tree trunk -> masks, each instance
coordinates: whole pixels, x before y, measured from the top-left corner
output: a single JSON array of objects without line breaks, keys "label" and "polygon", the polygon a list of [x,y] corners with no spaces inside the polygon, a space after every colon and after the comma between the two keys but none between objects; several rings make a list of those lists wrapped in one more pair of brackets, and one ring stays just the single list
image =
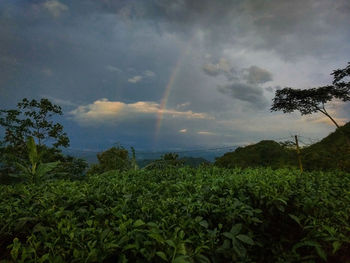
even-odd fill
[{"label": "tree trunk", "polygon": [[321,112],[324,114],[335,124],[337,128],[341,128],[340,127],[336,121],[327,113],[325,112]]},{"label": "tree trunk", "polygon": [[[335,124],[337,128],[341,128],[340,127],[336,121],[326,112],[328,111],[324,111],[320,110],[320,112],[321,112],[325,115]],[[340,131],[344,136],[346,143],[348,147],[348,151],[350,154],[350,140],[348,136],[342,131]]]}]

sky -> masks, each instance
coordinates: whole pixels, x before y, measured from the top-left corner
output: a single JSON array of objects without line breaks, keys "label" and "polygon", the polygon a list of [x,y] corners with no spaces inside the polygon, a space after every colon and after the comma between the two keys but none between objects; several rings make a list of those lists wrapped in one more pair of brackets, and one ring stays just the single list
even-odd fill
[{"label": "sky", "polygon": [[[350,1],[344,0],[173,0],[0,0],[0,109],[14,108],[22,98],[35,99],[46,98],[62,107],[64,114],[58,121],[63,124],[71,142],[71,149],[94,150],[106,149],[116,143],[141,150],[177,150],[234,145],[247,145],[265,139],[290,139],[291,135],[297,134],[314,139],[322,138],[335,130],[334,124],[319,115],[302,116],[298,113],[288,114],[269,111],[275,91],[288,86],[303,89],[331,84],[333,70],[345,67],[350,60]],[[329,110],[341,124],[349,121],[350,105],[336,101],[328,105]]]}]

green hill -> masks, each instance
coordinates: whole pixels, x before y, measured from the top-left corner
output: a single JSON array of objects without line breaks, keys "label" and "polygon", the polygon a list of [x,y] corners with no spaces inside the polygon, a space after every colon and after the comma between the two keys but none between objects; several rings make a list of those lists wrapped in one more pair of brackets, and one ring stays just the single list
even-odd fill
[{"label": "green hill", "polygon": [[[274,141],[266,140],[255,144],[244,147],[239,147],[233,152],[226,153],[221,157],[216,159],[215,165],[228,168],[239,167],[245,168],[250,167],[259,167],[257,166],[276,168],[296,166],[298,165],[296,152],[293,148],[285,147]],[[348,123],[323,139],[319,142],[307,147],[301,149],[302,162],[305,170],[329,170],[338,169],[346,171],[350,171],[350,123]]]},{"label": "green hill", "polygon": [[274,141],[270,140],[265,140],[255,144],[244,147],[238,147],[234,152],[230,152],[225,154],[221,157],[216,159],[215,165],[222,167],[230,168],[239,167],[245,168],[250,167],[257,167],[261,166],[275,168],[294,166],[297,166],[296,159],[296,154],[291,150],[287,148],[282,146],[278,143]]},{"label": "green hill", "polygon": [[303,149],[302,150],[302,157],[303,163],[306,169],[312,170],[316,170],[320,169],[325,170],[335,169],[339,169],[347,171],[350,171],[350,122],[349,122],[326,137],[319,142],[312,145]]}]

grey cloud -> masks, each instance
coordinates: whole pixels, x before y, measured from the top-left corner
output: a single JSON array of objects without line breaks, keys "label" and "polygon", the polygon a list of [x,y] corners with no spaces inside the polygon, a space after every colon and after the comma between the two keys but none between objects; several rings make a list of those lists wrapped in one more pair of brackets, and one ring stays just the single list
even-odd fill
[{"label": "grey cloud", "polygon": [[263,94],[263,90],[261,87],[243,83],[234,83],[230,84],[224,85],[219,85],[218,87],[218,91],[224,94],[230,95],[232,98],[247,102],[254,106],[255,107],[262,109],[262,108],[266,107],[267,103],[268,103],[266,98],[265,98]]},{"label": "grey cloud", "polygon": [[274,88],[272,87],[266,87],[265,90],[269,92],[273,92],[274,90]]},{"label": "grey cloud", "polygon": [[230,66],[229,62],[225,59],[221,59],[217,64],[208,63],[203,66],[202,69],[207,75],[212,76],[225,75],[230,83],[225,85],[219,85],[217,89],[220,93],[227,94],[236,99],[247,102],[253,105],[258,108],[263,108],[267,105],[267,101],[263,94],[263,89],[261,86],[265,83],[273,79],[272,74],[267,70],[254,65],[248,68],[245,68],[241,70],[236,69]]},{"label": "grey cloud", "polygon": [[350,39],[350,32],[347,28],[350,19],[349,4],[347,0],[302,0],[288,1],[272,0],[268,1],[264,0],[223,0],[219,1],[203,0],[180,0],[146,1],[137,0],[121,1],[106,0],[99,2],[97,10],[104,12],[111,12],[131,21],[143,19],[154,24],[158,31],[175,31],[180,34],[192,35],[195,30],[202,30],[205,40],[205,44],[213,48],[221,49],[228,45],[237,44],[251,50],[261,49],[276,51],[282,58],[293,59],[303,56],[306,54],[314,56],[337,54],[345,50],[350,51],[345,43],[334,50],[334,39],[340,38],[345,41]]},{"label": "grey cloud", "polygon": [[230,81],[236,79],[238,79],[238,74],[235,68],[231,66],[228,60],[224,58],[222,58],[216,63],[207,63],[202,66],[202,69],[205,74],[209,76],[216,76],[223,75]]},{"label": "grey cloud", "polygon": [[211,63],[206,63],[208,64],[204,64],[202,68],[204,73],[210,76],[217,76],[221,73],[217,66]]},{"label": "grey cloud", "polygon": [[[350,31],[348,29],[348,23],[350,19],[349,4],[347,0],[302,0],[288,1],[272,0],[268,1],[264,0],[223,0],[219,1],[203,0],[166,0],[160,1],[152,0],[148,1],[138,0],[121,1],[109,0],[100,1],[90,0],[65,2],[56,0],[38,0],[30,2],[23,1],[19,8],[11,8],[18,11],[8,11],[12,17],[19,14],[22,27],[32,23],[38,23],[42,17],[35,7],[46,5],[53,16],[58,17],[63,13],[70,13],[70,19],[61,19],[59,23],[69,24],[72,19],[80,20],[89,17],[101,15],[106,16],[110,14],[116,15],[117,21],[125,21],[130,24],[141,22],[152,25],[154,33],[175,32],[178,36],[185,35],[187,39],[199,30],[203,36],[203,44],[212,50],[222,50],[229,45],[238,45],[248,50],[272,50],[284,58],[291,59],[299,58],[305,55],[326,57],[324,56],[338,55],[349,50]],[[12,5],[10,0],[4,0],[6,5]],[[208,74],[216,74],[213,70]],[[338,42],[337,48],[333,47]],[[339,45],[339,39],[343,44]]]},{"label": "grey cloud", "polygon": [[265,69],[261,68],[257,66],[252,66],[244,70],[244,74],[245,72],[244,78],[246,79],[248,83],[253,84],[262,84],[273,80],[273,78],[272,73]]}]

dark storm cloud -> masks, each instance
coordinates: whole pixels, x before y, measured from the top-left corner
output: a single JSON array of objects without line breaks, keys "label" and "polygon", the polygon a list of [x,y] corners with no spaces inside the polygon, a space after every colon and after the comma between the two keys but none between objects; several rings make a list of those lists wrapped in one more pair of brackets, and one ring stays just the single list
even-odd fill
[{"label": "dark storm cloud", "polygon": [[[42,1],[4,1],[0,6],[0,55],[0,81],[6,88],[6,94],[16,100],[25,97],[37,97],[43,94],[49,94],[60,99],[69,99],[81,102],[87,102],[103,97],[131,100],[158,100],[163,90],[162,79],[153,77],[159,66],[163,72],[169,69],[162,64],[166,61],[171,64],[173,54],[169,53],[175,44],[165,45],[166,41],[159,34],[153,35],[153,27],[139,24],[131,26],[120,21],[111,15],[105,14],[102,9],[95,9],[97,4],[87,1],[60,1],[56,0]],[[143,78],[143,89],[138,89],[131,80],[141,74]],[[162,57],[157,56],[158,52],[163,52]],[[132,67],[134,72],[129,71]],[[143,38],[143,42],[138,41]]]},{"label": "dark storm cloud", "polygon": [[233,84],[222,85],[218,86],[218,91],[224,94],[229,95],[233,98],[236,99],[247,102],[252,106],[261,109],[265,108],[268,103],[267,99],[263,96],[263,90],[261,87],[243,83],[231,83]]},{"label": "dark storm cloud", "polygon": [[247,81],[248,83],[253,84],[262,84],[273,80],[272,73],[265,69],[263,69],[257,66],[252,66],[244,70],[244,74],[245,73],[244,77]]},{"label": "dark storm cloud", "polygon": [[216,77],[220,75],[226,76],[226,80],[231,83],[223,85],[218,85],[217,89],[220,93],[230,95],[232,98],[243,101],[248,102],[250,106],[257,108],[263,109],[267,104],[267,99],[264,97],[262,85],[265,83],[273,80],[273,74],[267,70],[254,65],[247,68],[239,69],[231,66],[228,60],[224,59],[220,59],[218,63],[208,63],[203,65],[202,69],[205,74],[209,76]]},{"label": "dark storm cloud", "polygon": [[239,78],[239,74],[238,70],[231,66],[228,60],[223,58],[222,58],[216,63],[207,63],[202,66],[202,69],[205,74],[209,76],[216,76],[223,75],[230,81]]},{"label": "dark storm cloud", "polygon": [[[176,109],[176,105],[189,102],[186,110],[216,116],[227,119],[232,118],[247,120],[253,116],[239,112],[242,104],[247,104],[253,112],[266,106],[266,96],[272,95],[268,86],[285,85],[293,80],[292,73],[308,85],[309,78],[320,80],[309,73],[319,72],[319,64],[332,69],[338,67],[350,51],[350,32],[348,28],[350,17],[350,5],[348,0],[302,0],[290,1],[268,0],[107,0],[0,0],[0,103],[3,107],[24,97],[39,98],[46,96],[63,106],[66,112],[83,105],[89,105],[101,98],[122,102],[127,105],[142,101],[149,101],[159,104],[175,67],[180,65],[169,96],[167,109]],[[96,142],[105,140],[104,134],[132,135],[127,140],[149,141],[153,134],[155,118],[149,119],[141,117],[134,121],[128,120],[127,124],[111,130],[97,128],[86,137],[87,141],[93,137]],[[180,118],[164,119],[162,129],[165,145],[181,129],[192,131],[212,132],[217,120],[184,121]],[[68,120],[72,135],[87,132],[73,120]],[[303,67],[290,72],[297,60]],[[183,140],[184,145],[195,140],[193,136]],[[324,57],[331,57],[331,62],[324,63]],[[183,56],[185,49],[190,51]],[[306,73],[299,75],[298,70]],[[307,59],[314,60],[310,64]]]},{"label": "dark storm cloud", "polygon": [[227,45],[238,44],[253,50],[257,49],[272,50],[284,58],[293,59],[305,55],[327,56],[343,52],[350,49],[345,43],[339,46],[339,40],[350,40],[350,34],[347,23],[350,19],[349,4],[348,0],[298,0],[294,1],[266,0],[223,0],[219,1],[203,0],[180,0],[146,1],[137,0],[121,1],[106,0],[96,2],[88,1],[91,6],[96,5],[95,11],[113,13],[127,20],[142,20],[149,21],[159,32],[166,31],[174,31],[180,34],[193,34],[193,30],[201,30],[204,36],[206,46],[219,48]]}]

